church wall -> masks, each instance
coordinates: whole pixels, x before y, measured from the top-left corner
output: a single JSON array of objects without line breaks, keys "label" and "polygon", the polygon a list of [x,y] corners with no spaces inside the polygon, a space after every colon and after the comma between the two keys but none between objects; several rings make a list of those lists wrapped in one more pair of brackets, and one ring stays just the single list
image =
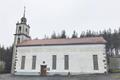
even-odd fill
[{"label": "church wall", "polygon": [[[17,47],[17,57],[16,72],[15,74],[18,75],[40,75],[41,68],[40,65],[47,65],[47,74],[49,75],[58,74],[65,75],[69,72],[73,75],[81,74],[98,73],[103,73],[107,71],[105,68],[106,67],[105,63],[107,63],[102,61],[107,59],[104,58],[106,57],[105,52],[105,45],[103,44],[89,44],[87,45],[67,45],[51,46],[31,46],[21,47]],[[98,55],[98,62],[99,70],[94,70],[93,65],[93,55]],[[64,69],[64,55],[69,55],[69,69],[67,70]],[[57,61],[56,70],[53,70],[52,67],[52,55],[56,55],[57,57]],[[23,70],[21,70],[21,58],[22,56],[26,56],[25,67],[25,69]],[[32,70],[32,56],[36,56],[36,69],[34,70]],[[42,62],[45,61],[45,63]]]}]

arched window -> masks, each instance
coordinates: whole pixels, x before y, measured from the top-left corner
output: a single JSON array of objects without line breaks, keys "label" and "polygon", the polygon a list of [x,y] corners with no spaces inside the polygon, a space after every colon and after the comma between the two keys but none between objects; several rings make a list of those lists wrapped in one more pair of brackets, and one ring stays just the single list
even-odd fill
[{"label": "arched window", "polygon": [[26,32],[28,32],[27,28],[26,27]]},{"label": "arched window", "polygon": [[21,25],[18,30],[18,33],[21,33]]},{"label": "arched window", "polygon": [[17,43],[18,45],[20,42],[20,38],[18,38]]}]

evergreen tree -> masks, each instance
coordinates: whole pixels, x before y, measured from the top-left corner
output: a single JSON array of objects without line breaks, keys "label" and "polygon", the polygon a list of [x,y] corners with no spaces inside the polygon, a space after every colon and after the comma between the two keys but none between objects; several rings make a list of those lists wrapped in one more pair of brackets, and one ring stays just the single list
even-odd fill
[{"label": "evergreen tree", "polygon": [[9,47],[8,49],[7,47],[4,57],[5,61],[4,59],[5,63],[5,68],[4,72],[9,73],[11,72],[12,59],[13,47]]},{"label": "evergreen tree", "polygon": [[4,57],[5,49],[3,45],[1,48],[0,46],[0,61],[4,61]]},{"label": "evergreen tree", "polygon": [[80,38],[86,37],[85,36],[85,31],[81,31],[83,32],[81,33]]},{"label": "evergreen tree", "polygon": [[56,39],[57,37],[55,32],[53,32],[53,34],[51,36],[52,39]]},{"label": "evergreen tree", "polygon": [[72,38],[77,38],[77,34],[78,35],[76,31],[74,29],[72,36]]},{"label": "evergreen tree", "polygon": [[13,47],[7,48],[5,50],[4,46],[2,47],[0,47],[0,61],[6,62],[5,63],[5,68],[3,72],[5,73],[6,71],[8,73],[9,71],[9,74],[11,70],[12,60]]},{"label": "evergreen tree", "polygon": [[66,38],[66,33],[64,29],[61,33],[61,37],[59,38]]}]

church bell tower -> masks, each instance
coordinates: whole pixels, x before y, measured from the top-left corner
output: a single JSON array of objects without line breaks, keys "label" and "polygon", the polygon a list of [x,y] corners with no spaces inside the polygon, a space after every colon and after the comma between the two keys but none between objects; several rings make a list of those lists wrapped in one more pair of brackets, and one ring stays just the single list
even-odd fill
[{"label": "church bell tower", "polygon": [[30,27],[31,26],[27,25],[27,19],[25,17],[25,7],[24,9],[24,13],[22,18],[21,19],[20,24],[18,21],[16,24],[16,33],[13,35],[15,35],[15,39],[14,42],[15,40],[14,44],[18,44],[25,40],[29,40],[30,38],[29,34],[30,28]]},{"label": "church bell tower", "polygon": [[14,39],[13,52],[12,64],[11,73],[14,74],[15,74],[16,64],[16,54],[17,56],[16,52],[17,50],[16,49],[16,45],[21,43],[22,42],[26,40],[29,40],[30,38],[29,34],[30,28],[31,27],[27,24],[27,20],[25,16],[25,8],[24,6],[24,10],[23,17],[22,16],[21,21],[16,23],[16,31],[14,35],[15,36]]}]

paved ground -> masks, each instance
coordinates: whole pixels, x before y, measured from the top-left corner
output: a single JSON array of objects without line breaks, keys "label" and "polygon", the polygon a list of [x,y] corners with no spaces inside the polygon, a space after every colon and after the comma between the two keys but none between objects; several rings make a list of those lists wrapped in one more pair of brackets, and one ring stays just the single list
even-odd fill
[{"label": "paved ground", "polygon": [[0,80],[120,80],[120,73],[114,73],[114,74],[100,75],[85,75],[73,76],[69,77],[57,76],[53,76],[55,77],[51,76],[53,77],[47,77],[33,76],[14,76],[10,74],[0,74]]}]

